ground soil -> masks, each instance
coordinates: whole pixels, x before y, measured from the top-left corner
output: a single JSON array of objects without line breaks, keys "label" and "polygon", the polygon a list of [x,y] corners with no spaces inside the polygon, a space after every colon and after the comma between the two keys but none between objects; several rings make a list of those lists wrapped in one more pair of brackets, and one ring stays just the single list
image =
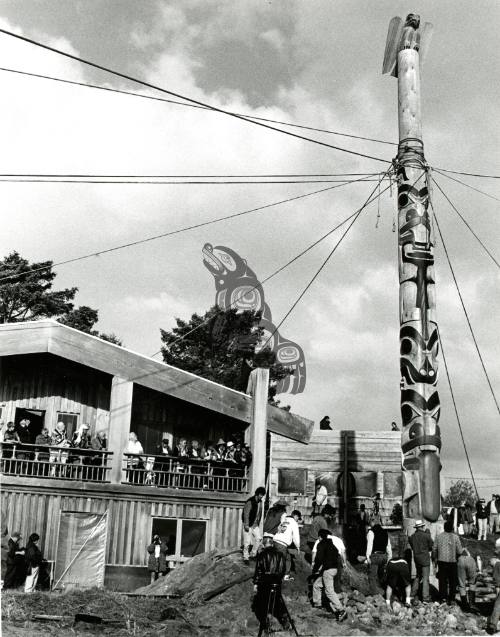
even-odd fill
[{"label": "ground soil", "polygon": [[[5,592],[2,597],[3,635],[16,637],[39,634],[60,637],[71,635],[148,636],[185,635],[222,636],[257,635],[259,626],[251,610],[253,564],[245,566],[239,552],[213,550],[197,557],[150,586],[137,590],[141,597],[127,597],[121,594],[97,589],[59,593],[36,593],[29,596],[19,592]],[[312,609],[307,595],[310,566],[302,560],[298,562],[294,581],[283,583],[283,596],[300,635],[328,636],[351,635],[485,635],[486,618],[464,613],[456,606],[434,604],[426,606],[418,605],[408,608],[395,603],[392,611],[388,611],[382,596],[367,596],[364,566],[350,567],[344,576],[343,585],[348,612],[347,620],[339,625],[326,609]],[[473,554],[481,553],[486,568],[493,551],[493,537],[487,542],[465,541]],[[94,614],[104,618],[119,621],[119,625],[74,624],[75,613]],[[223,585],[247,577],[248,579],[205,601],[206,594]],[[66,616],[63,621],[34,621],[35,614]],[[291,635],[274,624],[275,635]],[[171,595],[176,597],[156,597],[159,595]]]}]

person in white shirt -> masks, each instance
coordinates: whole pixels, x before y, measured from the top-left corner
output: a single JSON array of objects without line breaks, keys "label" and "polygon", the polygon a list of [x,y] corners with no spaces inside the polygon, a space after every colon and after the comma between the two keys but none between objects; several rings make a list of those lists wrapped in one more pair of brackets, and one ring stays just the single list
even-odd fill
[{"label": "person in white shirt", "polygon": [[286,573],[283,579],[288,580],[292,579],[290,572],[295,570],[293,557],[289,552],[289,547],[294,546],[300,556],[300,535],[298,522],[301,521],[301,512],[295,509],[290,515],[286,516],[280,524],[277,532],[273,538],[275,548],[284,555],[286,562]]}]

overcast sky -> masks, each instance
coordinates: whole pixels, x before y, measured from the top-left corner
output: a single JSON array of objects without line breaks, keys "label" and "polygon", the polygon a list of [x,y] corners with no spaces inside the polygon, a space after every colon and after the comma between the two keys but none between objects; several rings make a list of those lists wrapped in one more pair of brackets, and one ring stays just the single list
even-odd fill
[{"label": "overcast sky", "polygon": [[[459,171],[500,174],[498,29],[500,6],[496,1],[460,2],[308,1],[110,0],[1,0],[0,26],[172,90],[232,111],[397,142],[397,81],[380,73],[389,19],[415,11],[435,26],[423,76],[423,131],[427,160],[431,165]],[[378,172],[384,164],[281,135],[220,114],[0,72],[1,173],[216,174]],[[305,393],[281,396],[293,411],[317,421],[328,413],[335,429],[389,429],[392,419],[400,422],[397,238],[392,229],[396,201],[385,194],[380,204],[380,221],[376,229],[377,205],[365,212],[280,331],[303,347],[308,365]],[[173,326],[173,317],[204,311],[214,303],[216,289],[200,255],[204,242],[229,246],[245,258],[260,278],[264,278],[362,205],[373,184],[352,185],[199,229],[58,268],[57,287],[78,286],[77,302],[100,309],[99,329],[117,333],[129,348],[150,356],[160,348],[159,329]],[[1,183],[2,210],[1,256],[15,249],[30,260],[52,259],[56,262],[316,190],[322,185],[240,185],[194,186]],[[473,468],[485,495],[500,490],[500,421],[468,330],[439,240],[436,253],[438,319]],[[500,398],[499,270],[438,192],[434,193],[435,206],[491,382]],[[0,66],[142,92],[148,90],[0,34]],[[275,323],[281,319],[341,235],[339,231],[264,286]],[[439,176],[438,182],[491,251],[499,260],[500,202]],[[440,380],[443,474],[454,477],[469,476],[442,364]],[[317,133],[306,133],[329,143],[390,160],[396,152],[391,146]],[[499,180],[458,177],[499,198]]]}]

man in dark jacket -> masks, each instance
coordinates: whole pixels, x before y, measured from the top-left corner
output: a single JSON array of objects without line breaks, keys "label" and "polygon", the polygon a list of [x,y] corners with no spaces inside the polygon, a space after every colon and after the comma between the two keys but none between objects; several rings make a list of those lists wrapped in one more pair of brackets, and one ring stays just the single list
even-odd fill
[{"label": "man in dark jacket", "polygon": [[412,594],[415,596],[421,585],[421,600],[425,603],[430,602],[429,589],[430,561],[430,553],[433,547],[433,541],[430,535],[425,529],[425,522],[421,520],[417,520],[415,524],[415,533],[409,537],[409,542],[412,549],[416,568],[416,578],[413,584]]},{"label": "man in dark jacket", "polygon": [[251,557],[255,557],[257,553],[257,549],[261,541],[260,524],[262,516],[262,501],[266,493],[265,487],[258,487],[255,492],[254,496],[250,497],[245,503],[242,514],[243,530],[243,559],[246,565],[249,563],[249,551],[251,545],[252,551]]},{"label": "man in dark jacket", "polygon": [[318,608],[322,608],[322,591],[323,589],[329,602],[331,609],[339,622],[346,617],[346,612],[335,591],[334,584],[334,580],[339,566],[340,558],[339,552],[333,542],[329,539],[330,531],[326,529],[320,529],[318,534],[319,540],[313,565],[313,574],[316,578],[313,584],[313,607]]},{"label": "man in dark jacket", "polygon": [[487,538],[487,533],[488,515],[486,511],[485,500],[486,499],[482,498],[476,502],[476,517],[478,529],[478,541],[484,540],[485,542]]},{"label": "man in dark jacket", "polygon": [[35,591],[38,579],[40,566],[43,559],[42,554],[37,544],[40,538],[36,532],[30,535],[28,543],[25,550],[25,556],[27,571],[25,585],[24,589],[25,593],[30,593]]},{"label": "man in dark jacket", "polygon": [[8,541],[8,550],[6,558],[6,571],[4,577],[3,589],[16,588],[24,582],[26,575],[26,571],[24,555],[25,551],[19,544],[22,537],[19,532],[13,533]]},{"label": "man in dark jacket", "polygon": [[148,561],[148,571],[152,573],[152,579],[156,580],[161,575],[165,575],[166,571],[167,571],[166,556],[168,552],[168,547],[166,543],[161,540],[160,536],[156,534],[153,538],[153,542],[146,548],[149,554]]},{"label": "man in dark jacket", "polygon": [[255,596],[253,600],[252,607],[262,629],[267,629],[268,614],[274,615],[285,629],[289,628],[287,613],[281,594],[282,581],[286,571],[286,560],[284,555],[276,550],[273,544],[273,537],[269,534],[264,534],[262,542],[263,548],[259,553],[256,560],[255,574],[253,579]]}]

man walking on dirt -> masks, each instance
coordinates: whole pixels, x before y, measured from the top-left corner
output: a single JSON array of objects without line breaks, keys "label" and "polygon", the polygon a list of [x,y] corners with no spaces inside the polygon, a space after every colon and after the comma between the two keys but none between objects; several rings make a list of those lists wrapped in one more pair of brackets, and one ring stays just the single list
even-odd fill
[{"label": "man walking on dirt", "polygon": [[266,493],[265,487],[258,487],[255,492],[254,496],[250,497],[245,503],[242,514],[243,530],[243,559],[245,564],[249,564],[249,549],[252,545],[252,550],[251,557],[254,558],[257,553],[257,549],[261,541],[260,523],[262,516],[263,505],[262,501]]},{"label": "man walking on dirt", "polygon": [[430,602],[429,589],[430,561],[430,553],[433,547],[433,541],[430,534],[425,531],[425,522],[421,520],[417,520],[415,524],[415,533],[409,537],[409,542],[413,552],[416,569],[416,578],[413,584],[413,588],[412,592],[415,597],[421,584],[422,591],[421,594],[421,599],[424,604]]}]

